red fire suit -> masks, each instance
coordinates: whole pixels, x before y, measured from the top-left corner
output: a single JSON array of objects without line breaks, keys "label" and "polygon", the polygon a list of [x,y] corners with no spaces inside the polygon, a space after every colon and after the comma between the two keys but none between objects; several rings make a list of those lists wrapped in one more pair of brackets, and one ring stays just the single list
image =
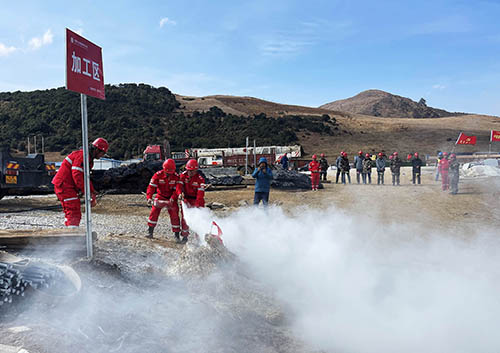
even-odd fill
[{"label": "red fire suit", "polygon": [[180,179],[178,173],[168,174],[162,170],[156,172],[151,179],[147,189],[147,200],[153,199],[154,194],[156,193],[148,221],[148,226],[155,227],[156,225],[162,208],[166,207],[168,211],[170,218],[173,233],[174,232],[179,232],[180,228],[179,209],[177,201],[178,197],[177,188],[181,186],[179,183]]},{"label": "red fire suit", "polygon": [[[198,173],[191,177],[189,177],[188,172],[186,171],[180,175],[180,187],[177,194],[184,193],[184,201],[188,207],[205,207],[204,193],[205,195],[205,181],[203,177]],[[182,236],[188,236],[189,232],[189,228],[183,216],[182,221]]]},{"label": "red fire suit", "polygon": [[[84,193],[84,181],[83,150],[77,150],[69,154],[62,163],[57,173],[53,178],[52,183],[54,186],[54,190],[58,198],[62,205],[65,216],[65,226],[76,227],[80,225],[81,215],[80,198]],[[91,197],[94,203],[95,201],[95,192],[91,181],[90,183]],[[92,157],[89,162],[90,170],[94,166]]]},{"label": "red fire suit", "polygon": [[445,158],[443,158],[439,161],[438,170],[442,177],[442,190],[444,191],[448,190],[449,186],[449,160]]},{"label": "red fire suit", "polygon": [[309,163],[309,171],[311,171],[311,180],[312,190],[318,190],[320,174],[320,163],[314,160]]}]

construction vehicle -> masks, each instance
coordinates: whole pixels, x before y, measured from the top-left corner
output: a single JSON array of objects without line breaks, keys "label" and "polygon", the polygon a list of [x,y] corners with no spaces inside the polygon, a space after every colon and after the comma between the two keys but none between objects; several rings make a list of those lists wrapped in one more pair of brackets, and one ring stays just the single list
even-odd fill
[{"label": "construction vehicle", "polygon": [[25,195],[34,193],[53,192],[53,187],[51,181],[56,172],[56,167],[54,163],[45,163],[44,154],[30,154],[25,157],[17,157],[13,156],[7,151],[0,151],[0,199],[6,195]]}]

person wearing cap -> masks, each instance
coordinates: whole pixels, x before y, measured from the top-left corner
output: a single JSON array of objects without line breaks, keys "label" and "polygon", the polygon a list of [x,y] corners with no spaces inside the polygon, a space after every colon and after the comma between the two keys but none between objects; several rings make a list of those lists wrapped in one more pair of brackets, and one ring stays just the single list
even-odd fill
[{"label": "person wearing cap", "polygon": [[440,172],[439,169],[439,164],[441,160],[443,157],[443,152],[439,152],[437,156],[436,169],[435,181],[439,181]]},{"label": "person wearing cap", "polygon": [[394,152],[390,163],[390,167],[392,175],[392,182],[393,186],[399,186],[400,184],[400,170],[402,163],[402,162],[398,155],[398,152]]},{"label": "person wearing cap", "polygon": [[265,208],[267,207],[269,199],[270,185],[273,178],[273,174],[271,169],[268,165],[267,160],[264,156],[259,159],[259,163],[252,174],[252,178],[256,179],[254,197],[254,205],[258,206],[261,200]]},{"label": "person wearing cap", "polygon": [[379,152],[376,160],[377,176],[378,176],[377,180],[377,184],[379,185],[382,184],[383,186],[384,182],[384,178],[385,170],[386,165],[384,157],[382,152]]},{"label": "person wearing cap", "polygon": [[412,170],[412,181],[414,185],[418,180],[418,184],[421,184],[421,167],[423,163],[419,156],[418,152],[415,152],[412,159],[411,158]]},{"label": "person wearing cap", "polygon": [[342,152],[342,158],[340,162],[341,176],[341,181],[345,186],[346,182],[346,178],[347,176],[348,183],[351,184],[350,172],[350,165],[348,157],[346,152]]},{"label": "person wearing cap", "polygon": [[310,177],[311,179],[311,187],[312,191],[317,191],[319,186],[320,174],[319,176],[320,168],[320,164],[318,160],[317,162],[317,157],[315,153],[312,157],[312,161],[309,163],[308,168],[311,173]]},{"label": "person wearing cap", "polygon": [[362,176],[363,184],[371,184],[371,177],[372,161],[370,155],[371,154],[366,153],[365,158],[363,161],[363,167]]},{"label": "person wearing cap", "polygon": [[342,169],[341,168],[341,162],[344,152],[345,151],[341,151],[339,156],[337,157],[336,162],[336,169],[337,167],[336,176],[336,184],[338,184],[339,178],[339,177],[341,174]]},{"label": "person wearing cap", "polygon": [[321,157],[319,162],[320,164],[320,180],[322,180],[326,181],[327,179],[327,170],[329,166],[329,165],[324,153],[321,153]]},{"label": "person wearing cap", "polygon": [[[71,228],[78,227],[81,219],[81,215],[80,198],[85,194],[84,169],[84,161],[83,148],[72,152],[65,158],[52,181],[55,193],[62,206],[65,217],[64,225]],[[94,159],[98,159],[104,156],[108,150],[109,146],[108,142],[103,138],[97,138],[90,147],[89,152],[89,168],[92,169]],[[90,180],[91,207],[96,206],[96,194],[92,183]]]},{"label": "person wearing cap", "polygon": [[442,183],[442,190],[446,192],[449,188],[449,166],[448,153],[444,151],[442,158],[439,162],[439,166],[438,167],[440,175],[441,173]]},{"label": "person wearing cap", "polygon": [[174,159],[168,159],[162,164],[162,169],[154,174],[149,183],[146,194],[148,206],[152,206],[148,221],[148,235],[145,236],[153,239],[153,233],[158,221],[159,216],[162,209],[166,208],[169,214],[172,230],[177,241],[181,240],[179,235],[180,229],[180,224],[178,198],[177,189],[179,184],[180,178],[176,171],[176,165]]},{"label": "person wearing cap", "polygon": [[356,175],[357,183],[360,184],[360,175],[362,175],[363,169],[363,162],[364,158],[363,153],[364,152],[360,151],[358,152],[358,156],[355,156],[354,161],[354,166],[356,170]]},{"label": "person wearing cap", "polygon": [[[198,162],[194,159],[189,159],[185,167],[186,170],[180,175],[176,190],[177,196],[179,198],[185,203],[188,208],[202,208],[206,205],[204,199],[206,186],[204,177],[198,172]],[[182,239],[176,239],[178,243],[184,244],[187,243],[189,234],[189,228],[183,216],[181,222],[181,231]],[[181,215],[183,215],[182,210],[180,208]]]},{"label": "person wearing cap", "polygon": [[456,158],[456,156],[453,152],[450,156],[449,172],[450,178],[450,187],[451,189],[450,194],[454,195],[458,193],[459,173],[460,165]]}]

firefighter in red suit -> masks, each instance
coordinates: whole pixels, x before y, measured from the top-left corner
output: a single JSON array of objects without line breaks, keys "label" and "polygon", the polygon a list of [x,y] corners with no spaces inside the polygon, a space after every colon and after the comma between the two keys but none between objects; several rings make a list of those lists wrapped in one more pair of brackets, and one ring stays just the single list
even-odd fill
[{"label": "firefighter in red suit", "polygon": [[[65,159],[51,183],[54,185],[54,190],[58,198],[62,205],[65,216],[65,226],[70,227],[78,227],[80,223],[81,217],[80,196],[84,195],[84,165],[83,150],[72,151]],[[108,150],[109,144],[104,138],[97,138],[90,147],[89,156],[89,166],[91,170],[93,166],[93,160],[103,157]],[[96,195],[91,181],[90,183],[91,201],[92,208],[96,205]]]},{"label": "firefighter in red suit", "polygon": [[308,168],[311,173],[311,179],[312,191],[316,191],[318,190],[320,174],[320,164],[317,160],[317,156],[313,154],[312,158],[313,160],[309,163],[309,167]]},{"label": "firefighter in red suit", "polygon": [[448,190],[449,186],[449,166],[448,153],[444,152],[443,154],[443,158],[439,161],[438,170],[442,177],[442,190],[444,191]]},{"label": "firefighter in red suit", "polygon": [[[190,159],[186,165],[186,171],[180,175],[180,186],[177,191],[180,196],[188,207],[204,207],[205,205],[204,197],[205,191],[205,180],[198,172],[198,162],[194,159]],[[187,243],[189,232],[189,228],[183,217],[181,222],[182,230],[182,238],[181,243]]]},{"label": "firefighter in red suit", "polygon": [[[179,186],[180,178],[176,171],[175,161],[173,159],[169,159],[163,163],[163,169],[155,173],[151,179],[147,189],[147,203],[152,207],[148,221],[148,239],[153,237],[154,228],[156,227],[161,210],[166,207],[169,214],[173,233],[174,233],[176,240],[180,240],[179,231],[180,233],[180,225],[177,188]],[[156,192],[156,198],[152,198]]]}]

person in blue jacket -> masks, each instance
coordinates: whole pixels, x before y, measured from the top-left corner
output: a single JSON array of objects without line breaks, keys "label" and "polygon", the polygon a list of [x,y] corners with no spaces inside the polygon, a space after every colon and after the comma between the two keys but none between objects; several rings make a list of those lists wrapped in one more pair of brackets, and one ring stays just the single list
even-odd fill
[{"label": "person in blue jacket", "polygon": [[256,179],[255,188],[254,201],[254,205],[258,205],[262,201],[264,206],[268,205],[270,186],[273,177],[272,170],[269,168],[266,157],[260,157],[258,165],[253,172],[252,177]]}]

